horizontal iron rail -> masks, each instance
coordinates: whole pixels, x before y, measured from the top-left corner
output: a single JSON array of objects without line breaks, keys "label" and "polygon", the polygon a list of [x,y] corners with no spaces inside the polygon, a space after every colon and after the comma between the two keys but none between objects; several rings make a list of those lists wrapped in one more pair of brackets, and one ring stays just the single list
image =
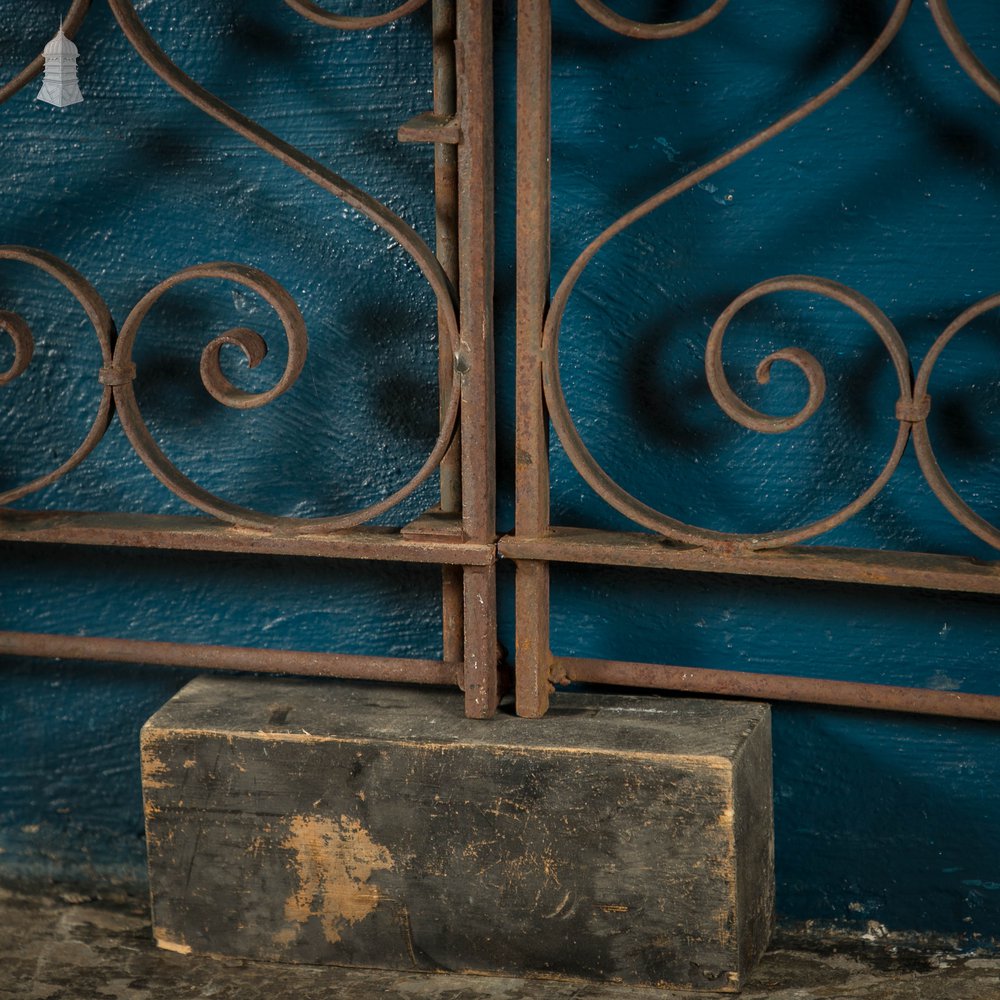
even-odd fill
[{"label": "horizontal iron rail", "polygon": [[0,631],[0,655],[138,663],[206,670],[223,670],[288,674],[438,685],[456,685],[462,669],[460,662],[227,646],[133,640],[117,638]]},{"label": "horizontal iron rail", "polygon": [[493,544],[464,541],[459,537],[408,537],[398,529],[368,526],[323,534],[296,534],[237,527],[209,517],[103,513],[53,512],[16,512],[7,510],[0,515],[0,541],[166,549],[173,550],[282,555],[456,565],[489,566],[496,558]]},{"label": "horizontal iron rail", "polygon": [[511,559],[690,571],[831,582],[852,583],[988,594],[1000,593],[1000,562],[984,563],[967,557],[892,550],[799,546],[763,551],[738,550],[724,551],[669,542],[650,534],[558,527],[537,538],[506,536],[499,541],[499,554]]},{"label": "horizontal iron rail", "polygon": [[717,695],[775,701],[798,702],[845,708],[939,716],[987,721],[1000,721],[1000,696],[843,681],[699,668],[580,658],[555,658],[553,674],[563,681],[656,689],[667,691]]}]

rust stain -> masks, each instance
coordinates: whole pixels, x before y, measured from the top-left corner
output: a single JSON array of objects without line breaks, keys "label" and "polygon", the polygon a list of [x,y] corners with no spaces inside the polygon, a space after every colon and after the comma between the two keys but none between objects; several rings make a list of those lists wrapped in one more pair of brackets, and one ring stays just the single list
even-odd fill
[{"label": "rust stain", "polygon": [[328,817],[303,815],[293,817],[289,826],[289,835],[280,845],[293,853],[292,862],[299,886],[285,902],[284,917],[292,925],[275,936],[276,944],[287,945],[296,937],[296,925],[302,926],[314,917],[318,919],[327,940],[332,944],[338,943],[344,930],[362,920],[375,910],[380,900],[379,889],[368,881],[375,871],[393,869],[393,858],[386,848],[375,843],[366,829],[356,820],[342,815],[339,820]]}]

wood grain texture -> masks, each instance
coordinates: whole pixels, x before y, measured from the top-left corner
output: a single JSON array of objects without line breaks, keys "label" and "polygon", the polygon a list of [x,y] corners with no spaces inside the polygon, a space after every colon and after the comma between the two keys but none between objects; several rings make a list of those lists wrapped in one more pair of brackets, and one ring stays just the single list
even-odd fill
[{"label": "wood grain texture", "polygon": [[737,989],[767,943],[773,914],[773,869],[769,709],[764,705],[604,696],[556,697],[548,719],[536,724],[502,714],[488,726],[463,719],[460,695],[356,685],[210,677],[193,682],[147,723],[143,733],[143,773],[156,938],[168,949],[284,961],[609,981],[713,990]]}]

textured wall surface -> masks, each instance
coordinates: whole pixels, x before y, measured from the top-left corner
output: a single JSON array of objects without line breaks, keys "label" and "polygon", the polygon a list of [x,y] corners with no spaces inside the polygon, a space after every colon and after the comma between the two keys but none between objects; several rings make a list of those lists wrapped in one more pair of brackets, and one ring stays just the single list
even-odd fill
[{"label": "textured wall surface", "polygon": [[[572,296],[564,325],[561,366],[568,400],[587,446],[626,488],[664,511],[713,528],[756,531],[813,519],[846,503],[877,475],[893,436],[894,379],[884,348],[849,312],[801,294],[766,300],[733,325],[725,355],[733,386],[770,413],[794,412],[806,398],[801,378],[778,365],[768,388],[753,382],[753,365],[776,346],[807,346],[826,367],[830,391],[825,407],[799,431],[777,437],[741,430],[717,409],[703,382],[703,345],[714,318],[741,290],[766,277],[803,272],[843,280],[876,301],[897,325],[916,364],[954,315],[998,286],[993,234],[1000,209],[1000,112],[958,71],[920,2],[886,58],[841,98],[767,147],[662,209],[602,251]],[[0,243],[33,243],[65,258],[97,285],[120,323],[145,291],[184,265],[223,258],[253,264],[276,276],[300,303],[311,334],[311,357],[296,389],[260,412],[225,412],[200,389],[199,348],[228,325],[253,325],[267,335],[273,352],[255,373],[230,369],[245,388],[271,384],[284,363],[280,329],[262,302],[218,282],[195,284],[168,296],[143,328],[137,355],[149,374],[137,388],[155,437],[187,474],[231,499],[280,512],[333,513],[378,497],[416,470],[435,436],[433,299],[413,268],[379,231],[192,109],[149,74],[98,2],[79,36],[84,104],[61,112],[33,101],[33,87],[0,109]],[[1000,735],[995,727],[775,706],[774,718],[778,907],[785,919],[817,918],[992,937],[1000,935]],[[605,33],[568,0],[555,0],[553,266],[558,279],[590,237],[646,195],[764,125],[841,74],[878,31],[889,7],[877,1],[733,4],[709,29],[677,42],[639,43]],[[553,645],[556,652],[998,692],[995,600],[706,576],[557,568],[553,572]],[[5,547],[3,551],[2,627],[411,655],[438,654],[436,572],[428,569]],[[427,12],[375,32],[339,36],[303,21],[278,2],[196,2],[177,8],[150,1],[140,8],[164,49],[210,89],[380,197],[428,236],[433,228],[430,151],[394,143],[395,125],[430,105]],[[0,876],[141,880],[143,857],[137,754],[137,728],[187,677],[171,670],[5,660],[0,666]],[[0,487],[57,464],[85,433],[98,352],[81,314],[66,294],[17,264],[0,267],[0,301],[31,319],[39,346],[30,372],[2,392]],[[932,434],[945,472],[984,516],[998,518],[996,321],[986,317],[948,350],[933,380]],[[514,3],[497,6],[499,480],[501,529],[512,525]],[[949,520],[908,457],[879,501],[824,542],[993,556]],[[185,508],[156,483],[114,426],[87,464],[24,506],[180,512]],[[5,77],[40,49],[61,7],[0,0],[0,62]],[[553,514],[557,523],[626,526],[593,496],[553,444]],[[993,0],[956,0],[954,13],[986,62],[1000,66]],[[502,566],[502,641],[512,649],[511,576]],[[630,14],[692,11],[696,5],[621,0]],[[431,483],[396,518],[430,505]]]}]

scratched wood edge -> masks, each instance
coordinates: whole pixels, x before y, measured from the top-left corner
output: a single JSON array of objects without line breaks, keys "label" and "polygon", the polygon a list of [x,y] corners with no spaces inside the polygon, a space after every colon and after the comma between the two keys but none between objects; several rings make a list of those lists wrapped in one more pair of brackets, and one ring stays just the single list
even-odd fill
[{"label": "scratched wood edge", "polygon": [[[741,975],[734,984],[738,990],[743,988],[749,975],[768,947],[775,925],[775,864],[771,717],[770,706],[766,706],[766,717],[749,735],[737,752],[733,769],[734,809],[733,837],[736,867],[734,889],[736,894],[737,934]],[[751,879],[750,872],[764,873],[762,877]]]},{"label": "scratched wood edge", "polygon": [[[510,978],[592,985],[599,983],[644,989],[675,990],[695,993],[730,994],[739,991],[765,948],[766,940],[759,950],[744,948],[735,939],[731,947],[737,968],[723,972],[725,985],[703,985],[678,978],[634,978],[622,975],[603,977],[570,974],[563,971],[548,972],[533,968],[499,967],[493,970],[447,963],[428,966],[381,965],[324,958],[321,964],[349,968],[384,968],[410,974],[457,974],[496,978]],[[180,955],[208,957],[225,960],[244,959],[313,964],[315,960],[304,960],[288,956],[235,949],[217,951],[188,943],[183,932],[173,927],[171,921],[158,919],[157,894],[154,887],[151,894],[153,901],[153,935],[158,947]],[[145,798],[147,834],[151,841],[156,838],[155,827],[164,815],[183,813],[181,809],[159,806],[150,797]],[[508,747],[448,746],[448,750],[466,750],[503,756]],[[159,759],[155,752],[160,741],[155,739],[144,747],[147,760],[157,772]],[[725,878],[732,880],[736,863],[736,852],[734,846],[726,860]],[[260,734],[236,733],[226,735],[236,741]],[[150,866],[151,887],[157,885],[157,872]],[[740,912],[735,910],[728,914],[736,918],[737,927],[742,923]],[[737,894],[734,888],[729,902],[734,908],[737,904]],[[224,823],[226,813],[219,811],[218,819]],[[608,905],[604,909],[617,911],[619,907]],[[150,787],[155,789],[158,781],[154,778]],[[533,756],[546,756],[543,751]],[[621,910],[624,914],[628,908],[623,906]]]}]

